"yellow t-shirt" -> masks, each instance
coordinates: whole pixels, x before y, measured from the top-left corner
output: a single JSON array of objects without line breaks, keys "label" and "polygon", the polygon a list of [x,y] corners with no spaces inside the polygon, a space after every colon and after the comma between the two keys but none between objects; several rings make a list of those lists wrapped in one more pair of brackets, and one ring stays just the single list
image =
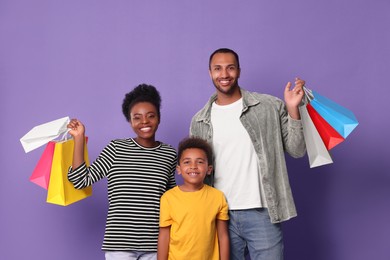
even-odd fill
[{"label": "yellow t-shirt", "polygon": [[216,220],[228,220],[228,206],[224,194],[220,191],[205,184],[201,190],[194,192],[184,192],[180,190],[178,186],[168,191],[161,197],[160,216],[160,226],[163,227],[171,226],[170,234],[169,253],[168,259],[174,260],[203,259],[208,260],[219,259],[219,250],[216,226]]}]

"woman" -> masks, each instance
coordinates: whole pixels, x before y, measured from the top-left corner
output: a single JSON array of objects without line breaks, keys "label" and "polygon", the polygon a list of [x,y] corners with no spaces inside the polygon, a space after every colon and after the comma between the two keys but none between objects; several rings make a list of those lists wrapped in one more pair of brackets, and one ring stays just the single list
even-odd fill
[{"label": "woman", "polygon": [[160,120],[160,114],[161,98],[158,92],[152,85],[141,84],[125,96],[122,106],[123,113],[135,133],[136,138],[119,139],[111,141],[103,150],[93,164],[88,168],[84,161],[84,151],[85,127],[78,119],[72,119],[68,126],[75,143],[73,163],[67,177],[77,189],[81,189],[91,185],[104,177],[108,179],[108,194],[109,206],[106,224],[106,229],[102,248],[105,252],[106,260],[127,259],[156,259],[157,245],[159,226],[159,212],[160,198],[163,193],[176,185],[174,175],[177,159],[176,150],[171,146],[155,140],[155,136]]}]

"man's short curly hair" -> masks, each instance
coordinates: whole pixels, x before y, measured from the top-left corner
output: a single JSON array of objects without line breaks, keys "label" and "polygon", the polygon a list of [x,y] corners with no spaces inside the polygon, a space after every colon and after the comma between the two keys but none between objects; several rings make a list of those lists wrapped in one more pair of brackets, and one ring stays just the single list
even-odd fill
[{"label": "man's short curly hair", "polygon": [[160,119],[161,97],[159,93],[155,87],[151,85],[143,84],[141,84],[136,87],[130,92],[125,95],[122,106],[122,111],[127,121],[131,121],[130,112],[131,110],[134,105],[141,102],[148,102],[154,105],[157,111],[158,117]]},{"label": "man's short curly hair", "polygon": [[205,153],[208,161],[208,165],[213,165],[213,153],[212,148],[208,142],[201,138],[197,137],[186,137],[188,138],[185,138],[179,143],[178,148],[178,165],[180,164],[180,160],[183,153],[186,149],[191,149],[195,148],[203,150]]}]

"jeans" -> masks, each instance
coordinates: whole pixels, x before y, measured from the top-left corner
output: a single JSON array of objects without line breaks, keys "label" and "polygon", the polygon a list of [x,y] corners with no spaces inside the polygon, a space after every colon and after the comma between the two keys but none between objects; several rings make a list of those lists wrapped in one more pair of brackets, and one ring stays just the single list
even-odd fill
[{"label": "jeans", "polygon": [[283,236],[280,222],[276,224],[271,223],[267,208],[255,208],[257,209],[239,210],[229,210],[229,227],[231,260],[240,260],[245,259],[245,253],[247,252],[252,260],[283,260]]},{"label": "jeans", "polygon": [[131,251],[106,251],[105,254],[105,259],[108,260],[156,260],[157,258],[157,253],[155,252],[151,252]]}]

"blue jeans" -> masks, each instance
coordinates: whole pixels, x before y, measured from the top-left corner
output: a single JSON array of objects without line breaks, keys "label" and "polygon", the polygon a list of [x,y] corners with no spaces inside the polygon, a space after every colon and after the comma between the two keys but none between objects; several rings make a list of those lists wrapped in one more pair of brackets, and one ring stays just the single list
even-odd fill
[{"label": "blue jeans", "polygon": [[156,260],[157,258],[157,253],[155,252],[150,252],[130,251],[106,251],[105,254],[105,259],[108,260]]},{"label": "blue jeans", "polygon": [[240,260],[245,259],[245,252],[249,253],[250,259],[255,260],[283,260],[283,235],[282,233],[281,224],[274,224],[270,222],[267,208],[255,208],[257,209],[239,210],[229,210],[229,226],[230,244],[231,260]]}]

